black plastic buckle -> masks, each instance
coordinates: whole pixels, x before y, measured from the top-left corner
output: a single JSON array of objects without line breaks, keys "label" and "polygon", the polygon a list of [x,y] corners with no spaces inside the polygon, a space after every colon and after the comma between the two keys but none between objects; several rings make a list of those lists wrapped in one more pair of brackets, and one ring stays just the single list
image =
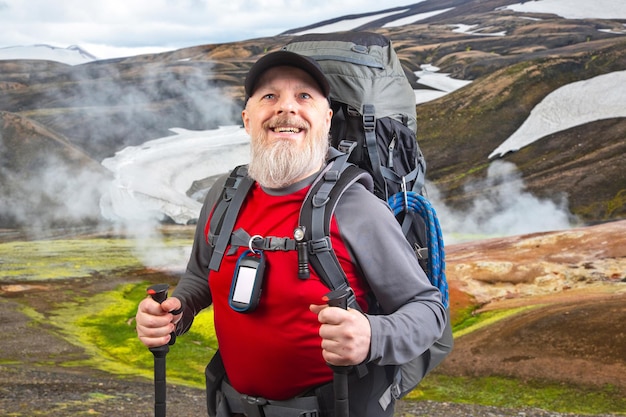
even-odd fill
[{"label": "black plastic buckle", "polygon": [[244,414],[249,417],[265,417],[263,410],[264,405],[268,404],[268,401],[264,398],[245,395],[241,395],[241,403],[244,409]]},{"label": "black plastic buckle", "polygon": [[267,237],[264,245],[264,249],[272,251],[286,251],[295,250],[296,246],[294,240],[289,238],[284,237]]}]

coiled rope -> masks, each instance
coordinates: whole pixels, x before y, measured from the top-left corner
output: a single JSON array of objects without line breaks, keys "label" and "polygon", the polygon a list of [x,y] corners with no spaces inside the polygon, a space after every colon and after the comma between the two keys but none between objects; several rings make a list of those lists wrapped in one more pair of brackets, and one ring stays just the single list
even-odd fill
[{"label": "coiled rope", "polygon": [[430,202],[423,196],[413,191],[405,192],[401,191],[389,197],[388,204],[396,216],[404,211],[411,211],[420,215],[426,222],[426,234],[428,253],[427,274],[432,284],[438,288],[442,295],[443,304],[447,309],[449,302],[449,295],[448,286],[445,273],[445,255],[443,237],[439,221],[435,211]]}]

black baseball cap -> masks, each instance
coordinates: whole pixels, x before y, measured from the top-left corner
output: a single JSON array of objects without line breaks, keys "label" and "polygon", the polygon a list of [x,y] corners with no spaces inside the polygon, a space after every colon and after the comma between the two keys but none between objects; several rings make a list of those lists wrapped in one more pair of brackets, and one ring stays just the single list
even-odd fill
[{"label": "black baseball cap", "polygon": [[268,54],[260,58],[250,69],[246,77],[244,86],[245,88],[246,100],[253,94],[257,83],[262,74],[268,69],[279,66],[291,66],[299,68],[308,73],[318,84],[325,97],[328,98],[330,94],[330,85],[318,63],[312,58],[286,50],[280,50]]}]

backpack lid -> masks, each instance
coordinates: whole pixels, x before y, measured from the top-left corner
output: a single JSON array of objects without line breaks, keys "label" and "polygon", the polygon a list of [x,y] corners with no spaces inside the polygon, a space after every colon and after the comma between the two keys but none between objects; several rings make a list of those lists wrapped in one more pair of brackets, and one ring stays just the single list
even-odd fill
[{"label": "backpack lid", "polygon": [[309,56],[316,60],[324,72],[331,88],[330,99],[346,104],[361,112],[364,103],[375,105],[375,118],[391,117],[402,122],[403,114],[408,120],[407,126],[416,132],[416,103],[415,94],[405,74],[398,57],[388,38],[378,34],[366,32],[341,32],[325,34],[312,34],[299,36],[283,47],[283,51],[290,51]]}]

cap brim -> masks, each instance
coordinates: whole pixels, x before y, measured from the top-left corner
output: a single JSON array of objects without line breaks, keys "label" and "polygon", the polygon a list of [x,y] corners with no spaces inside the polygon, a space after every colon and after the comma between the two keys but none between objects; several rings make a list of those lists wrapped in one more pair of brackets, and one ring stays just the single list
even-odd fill
[{"label": "cap brim", "polygon": [[325,97],[329,97],[330,93],[330,86],[319,64],[312,58],[289,51],[280,50],[269,54],[262,57],[253,65],[249,71],[244,84],[246,96],[247,99],[253,94],[257,83],[262,74],[269,69],[278,66],[291,66],[299,68],[308,73],[318,84]]}]

